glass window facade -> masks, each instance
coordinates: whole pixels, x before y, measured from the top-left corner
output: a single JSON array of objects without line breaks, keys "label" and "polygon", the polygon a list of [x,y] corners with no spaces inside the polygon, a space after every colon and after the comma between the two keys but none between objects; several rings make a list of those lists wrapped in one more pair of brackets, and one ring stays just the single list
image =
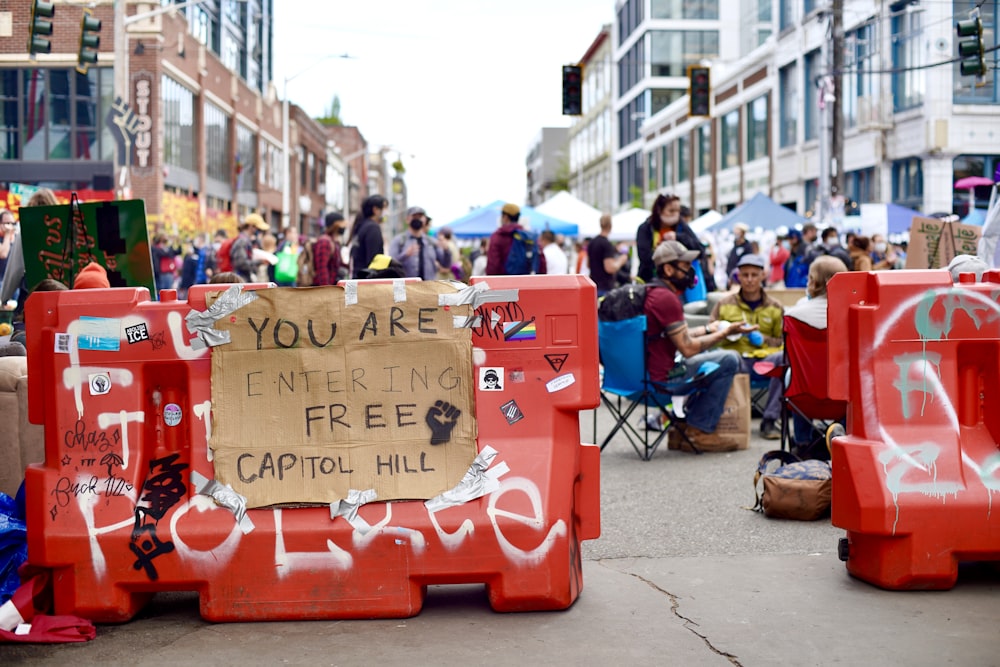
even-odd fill
[{"label": "glass window facade", "polygon": [[892,86],[895,112],[917,107],[922,104],[924,96],[924,80],[926,75],[923,71],[911,69],[924,64],[923,50],[926,48],[922,34],[922,13],[913,11],[903,10],[893,17],[891,25],[892,57],[892,66],[895,71],[892,75]]},{"label": "glass window facade", "polygon": [[768,129],[767,95],[765,94],[751,101],[746,107],[747,139],[747,162],[768,156],[768,143],[767,139]]},{"label": "glass window facade", "polygon": [[672,145],[666,145],[661,148],[661,177],[660,186],[666,188],[672,186],[673,182],[673,164]]},{"label": "glass window facade", "polygon": [[161,96],[163,112],[163,128],[164,132],[163,149],[164,164],[180,167],[194,172],[197,168],[197,153],[195,137],[194,96],[192,92],[168,76],[162,76],[161,81]]},{"label": "glass window facade", "polygon": [[113,76],[111,68],[91,67],[85,75],[71,68],[35,69],[0,69],[0,148],[4,160],[50,161],[61,160],[109,161],[113,158],[114,144],[110,130],[104,125],[104,119],[111,107],[111,91]]},{"label": "glass window facade", "polygon": [[255,191],[257,148],[257,138],[253,130],[241,124],[237,124],[237,148],[236,159],[237,181],[237,191]]},{"label": "glass window facade", "polygon": [[923,185],[922,162],[920,158],[915,157],[894,161],[892,165],[892,202],[916,210],[921,210],[923,206]]},{"label": "glass window facade", "polygon": [[737,108],[721,117],[721,136],[720,159],[719,169],[724,169],[738,166],[740,154],[739,110]]},{"label": "glass window facade", "polygon": [[687,137],[680,137],[677,141],[677,148],[678,152],[677,163],[677,180],[679,184],[690,179],[691,160],[690,139]]},{"label": "glass window facade", "polygon": [[706,123],[698,127],[697,131],[698,143],[698,175],[701,176],[710,174],[713,168],[712,161],[711,131],[711,123]]},{"label": "glass window facade", "polygon": [[650,47],[651,75],[656,76],[686,76],[688,66],[707,60],[719,58],[719,31],[677,30],[667,30],[665,31],[649,31]]},{"label": "glass window facade", "polygon": [[210,102],[205,102],[204,109],[204,122],[207,176],[228,185],[231,181],[231,173],[230,157],[231,153],[230,136],[230,119],[227,113]]},{"label": "glass window facade", "polygon": [[842,77],[842,86],[845,94],[841,96],[844,127],[854,127],[858,125],[860,113],[864,115],[860,122],[871,122],[878,108],[878,84],[877,75],[870,73],[876,68],[877,38],[873,16],[871,22],[845,34],[844,65],[844,73]]},{"label": "glass window facade", "polygon": [[820,67],[820,53],[818,49],[807,54],[804,59],[804,93],[803,97],[804,103],[803,115],[804,121],[804,137],[806,141],[817,139],[819,126],[818,92],[817,79],[821,74]]},{"label": "glass window facade", "polygon": [[779,146],[783,147],[794,146],[797,142],[797,124],[799,100],[799,83],[796,63],[791,63],[779,70],[780,102]]},{"label": "glass window facade", "polygon": [[719,16],[719,0],[651,0],[650,5],[651,17],[657,19],[690,19],[717,20]]}]

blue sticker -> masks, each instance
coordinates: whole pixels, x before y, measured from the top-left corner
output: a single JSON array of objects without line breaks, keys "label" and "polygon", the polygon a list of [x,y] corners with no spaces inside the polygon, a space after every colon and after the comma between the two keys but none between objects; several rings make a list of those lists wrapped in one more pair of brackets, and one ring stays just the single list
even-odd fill
[{"label": "blue sticker", "polygon": [[80,318],[77,337],[77,348],[81,350],[119,351],[121,336],[120,320],[116,319],[84,316]]}]

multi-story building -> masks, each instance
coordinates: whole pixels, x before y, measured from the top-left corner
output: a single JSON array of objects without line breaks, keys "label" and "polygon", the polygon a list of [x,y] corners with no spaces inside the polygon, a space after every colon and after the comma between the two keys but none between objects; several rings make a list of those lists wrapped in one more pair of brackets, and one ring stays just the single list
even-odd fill
[{"label": "multi-story building", "polygon": [[612,176],[614,172],[612,161],[612,130],[613,124],[612,97],[613,64],[610,34],[612,26],[604,25],[579,62],[583,69],[582,94],[582,115],[574,120],[569,129],[570,177],[570,190],[579,199],[601,210],[613,211],[615,207],[612,195]]},{"label": "multi-story building", "polygon": [[[712,65],[713,93],[710,117],[689,118],[686,97],[660,110],[640,126],[647,204],[657,191],[679,192],[697,212],[712,208],[725,211],[760,191],[804,215],[815,212],[825,160],[832,178],[838,176],[832,141],[821,142],[821,106],[833,104],[830,93],[840,98],[842,193],[850,215],[853,203],[892,202],[925,212],[952,211],[965,216],[971,192],[954,189],[954,181],[969,175],[992,177],[1000,162],[1000,129],[997,52],[987,53],[988,75],[981,81],[959,74],[953,25],[979,3],[962,0],[943,2],[845,2],[843,9],[843,66],[838,89],[831,54],[824,60],[824,43],[830,44],[831,14],[826,6],[779,0],[774,36],[734,63]],[[981,9],[987,48],[993,45],[998,13],[997,3],[985,3]],[[979,190],[979,207],[985,206],[989,188]]]},{"label": "multi-story building", "polygon": [[[541,204],[557,190],[567,188],[569,172],[569,159],[567,142],[568,136],[568,128],[545,127],[540,130],[529,146],[526,162],[526,180],[527,186],[526,203],[531,206]],[[557,184],[561,179],[562,183]]]},{"label": "multi-story building", "polygon": [[616,135],[614,192],[617,205],[626,206],[644,191],[643,158],[644,135],[639,129],[672,103],[685,96],[688,88],[687,67],[705,62],[720,63],[733,62],[749,51],[753,41],[767,39],[767,21],[760,20],[765,4],[770,9],[770,0],[620,0],[616,3],[617,17],[612,32],[616,70],[614,104]]},{"label": "multi-story building", "polygon": [[362,151],[348,160],[358,184],[365,185],[367,149],[363,141],[328,144],[332,136],[298,107],[290,104],[287,145],[282,125],[282,105],[272,81],[273,0],[208,0],[181,7],[179,2],[117,2],[98,0],[86,5],[101,22],[99,54],[96,63],[77,71],[83,4],[55,3],[50,53],[27,54],[31,0],[12,0],[0,9],[0,26],[9,25],[9,33],[0,44],[0,99],[3,159],[0,163],[0,188],[8,206],[18,206],[15,184],[46,185],[66,200],[70,191],[79,191],[84,198],[143,198],[151,227],[182,235],[235,227],[236,220],[252,210],[262,213],[276,231],[287,222],[311,233],[328,207],[327,181],[330,150],[343,145],[341,155]]}]

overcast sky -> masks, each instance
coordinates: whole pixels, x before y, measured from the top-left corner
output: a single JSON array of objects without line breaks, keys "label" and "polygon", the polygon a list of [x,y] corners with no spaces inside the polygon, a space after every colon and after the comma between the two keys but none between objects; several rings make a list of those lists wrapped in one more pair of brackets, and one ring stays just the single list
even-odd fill
[{"label": "overcast sky", "polygon": [[[561,65],[579,61],[603,25],[613,21],[615,0],[297,0],[274,3],[274,79],[280,95],[287,75],[295,78],[288,83],[288,97],[314,117],[323,115],[337,94],[344,123],[358,126],[371,147],[390,145],[400,153],[406,169],[410,204],[424,206],[436,225],[446,224],[474,207],[500,199],[522,203],[526,193],[525,160],[529,145],[542,126],[568,126],[568,120],[561,115]],[[354,59],[329,59],[309,67],[328,55],[347,53]]]}]

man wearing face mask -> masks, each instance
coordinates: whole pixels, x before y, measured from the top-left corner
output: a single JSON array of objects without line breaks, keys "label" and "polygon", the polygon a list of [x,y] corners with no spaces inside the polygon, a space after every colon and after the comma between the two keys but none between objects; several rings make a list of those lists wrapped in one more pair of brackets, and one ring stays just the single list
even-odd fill
[{"label": "man wearing face mask", "polygon": [[688,249],[677,241],[666,240],[657,247],[652,258],[657,273],[647,289],[644,311],[647,318],[647,334],[648,370],[651,381],[665,385],[675,362],[675,356],[678,351],[687,359],[685,376],[670,379],[671,383],[693,379],[704,362],[713,362],[719,366],[710,376],[707,384],[692,395],[685,405],[687,427],[707,433],[714,432],[722,413],[734,376],[740,365],[740,356],[732,351],[710,349],[730,334],[743,334],[756,330],[755,326],[740,322],[733,323],[713,321],[689,331],[685,318],[681,298],[684,290],[692,285],[694,274],[691,263],[697,260],[699,252]]},{"label": "man wearing face mask", "polygon": [[330,212],[324,217],[325,226],[324,233],[318,237],[313,246],[314,276],[312,286],[333,285],[337,283],[342,263],[341,245],[340,241],[346,228],[346,222],[343,215],[338,212]]},{"label": "man wearing face mask", "polygon": [[427,239],[425,233],[427,216],[423,208],[417,207],[410,207],[407,211],[409,230],[394,237],[390,243],[388,254],[402,265],[406,277],[417,278],[424,280],[432,280],[436,278],[438,262],[440,253],[436,244]]}]

